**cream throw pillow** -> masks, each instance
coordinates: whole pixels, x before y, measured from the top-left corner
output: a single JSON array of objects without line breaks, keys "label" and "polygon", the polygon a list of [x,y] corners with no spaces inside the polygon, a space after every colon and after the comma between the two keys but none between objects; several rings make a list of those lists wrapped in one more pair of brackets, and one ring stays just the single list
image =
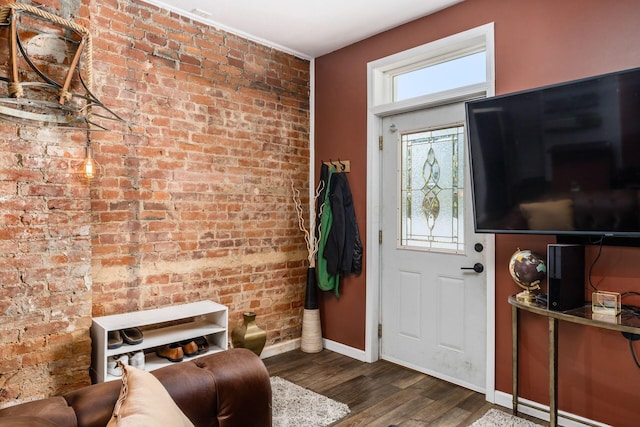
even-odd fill
[{"label": "cream throw pillow", "polygon": [[121,364],[123,372],[121,390],[112,415],[107,427],[156,427],[160,425],[175,427],[194,427],[191,422],[178,407],[162,384],[150,373],[131,366]]}]

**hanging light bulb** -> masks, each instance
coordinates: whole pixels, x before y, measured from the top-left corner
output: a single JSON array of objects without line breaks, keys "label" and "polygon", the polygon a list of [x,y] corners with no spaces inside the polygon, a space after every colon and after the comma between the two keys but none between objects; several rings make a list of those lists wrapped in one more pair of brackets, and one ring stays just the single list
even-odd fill
[{"label": "hanging light bulb", "polygon": [[91,133],[88,127],[86,131],[86,136],[85,157],[82,163],[82,169],[78,171],[79,173],[85,180],[90,181],[96,178],[98,178],[101,172],[101,167],[94,157],[93,149],[92,144]]},{"label": "hanging light bulb", "polygon": [[88,131],[87,134],[87,143],[85,149],[85,158],[82,165],[82,169],[81,173],[85,179],[90,180],[97,178],[100,172],[100,166],[94,158],[91,138]]},{"label": "hanging light bulb", "polygon": [[90,180],[95,178],[97,170],[95,161],[93,158],[93,151],[92,147],[88,144],[85,149],[85,158],[83,164],[83,170],[85,177]]}]

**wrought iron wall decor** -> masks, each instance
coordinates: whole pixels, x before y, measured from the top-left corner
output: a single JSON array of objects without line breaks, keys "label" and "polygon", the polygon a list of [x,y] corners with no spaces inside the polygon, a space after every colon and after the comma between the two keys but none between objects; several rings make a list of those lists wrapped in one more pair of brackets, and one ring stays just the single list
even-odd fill
[{"label": "wrought iron wall decor", "polygon": [[[54,15],[36,7],[20,3],[13,3],[0,7],[0,26],[8,27],[8,37],[9,69],[7,75],[0,78],[7,83],[6,94],[0,96],[0,118],[28,123],[37,122],[90,130],[94,127],[103,130],[109,130],[102,125],[92,121],[92,116],[119,121],[125,121],[104,105],[93,93],[92,39],[88,30],[81,25]],[[57,61],[51,61],[35,60],[26,48],[24,39],[41,43],[46,47],[38,53],[45,57],[53,58],[61,52],[71,57],[67,70],[60,66],[67,58]],[[47,51],[47,47],[58,46],[58,52]],[[25,77],[35,77],[35,81],[20,80]],[[98,113],[92,109],[98,107],[104,112]]]}]

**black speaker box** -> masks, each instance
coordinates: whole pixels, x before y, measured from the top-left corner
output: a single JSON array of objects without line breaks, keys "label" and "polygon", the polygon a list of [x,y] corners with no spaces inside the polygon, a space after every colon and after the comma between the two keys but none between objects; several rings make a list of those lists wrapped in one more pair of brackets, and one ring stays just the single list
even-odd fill
[{"label": "black speaker box", "polygon": [[584,246],[580,245],[566,244],[548,244],[547,262],[548,296],[547,309],[555,311],[564,311],[583,306],[585,303],[584,293],[585,295],[585,257]]}]

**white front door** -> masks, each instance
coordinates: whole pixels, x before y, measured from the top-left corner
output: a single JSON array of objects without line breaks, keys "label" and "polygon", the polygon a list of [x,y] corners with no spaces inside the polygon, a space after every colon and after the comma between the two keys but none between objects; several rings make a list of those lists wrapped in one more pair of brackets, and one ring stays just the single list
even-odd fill
[{"label": "white front door", "polygon": [[458,103],[390,116],[382,119],[383,141],[381,176],[381,226],[382,230],[381,259],[381,357],[385,359],[480,392],[486,391],[486,295],[485,236],[474,234],[464,118],[464,103]]}]

